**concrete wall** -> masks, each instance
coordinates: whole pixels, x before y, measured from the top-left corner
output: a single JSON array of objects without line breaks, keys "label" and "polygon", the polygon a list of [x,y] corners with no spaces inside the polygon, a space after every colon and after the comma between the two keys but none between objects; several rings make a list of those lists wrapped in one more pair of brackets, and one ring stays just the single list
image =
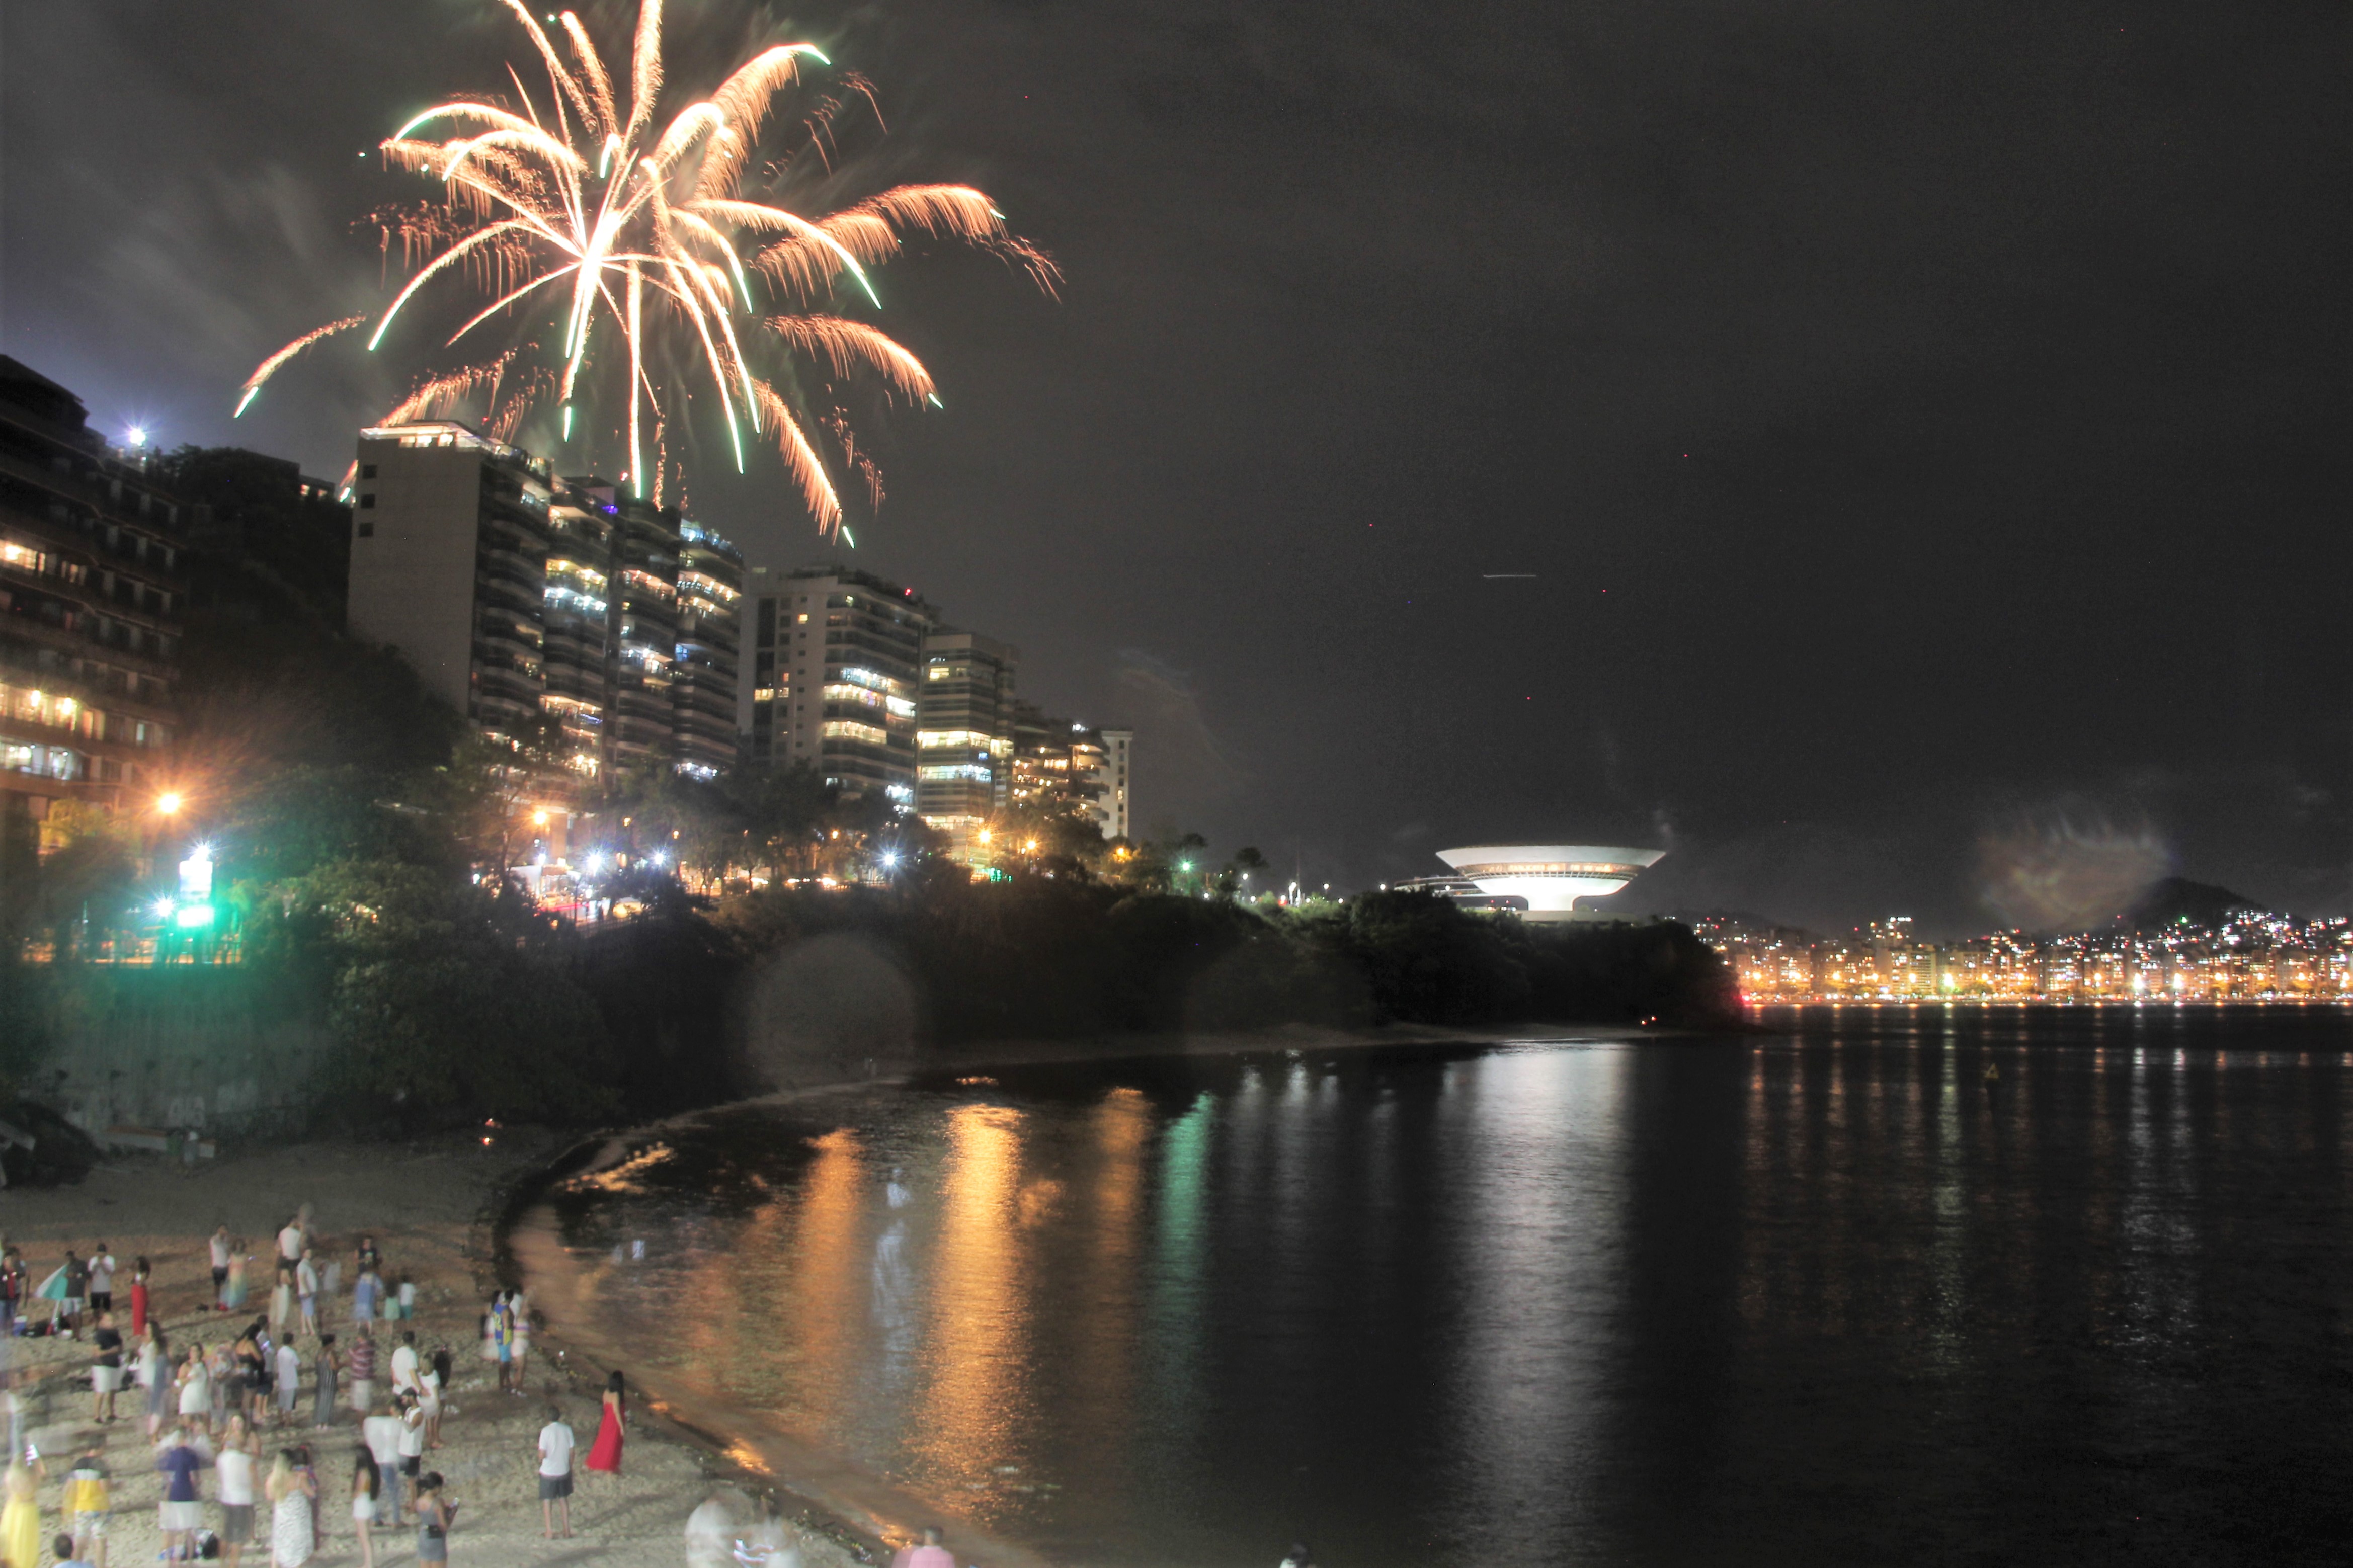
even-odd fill
[{"label": "concrete wall", "polygon": [[26,1086],[95,1136],[114,1125],[198,1130],[216,1136],[299,1130],[309,1117],[313,1075],[332,1043],[322,1026],[270,1005],[236,967],[149,970],[93,968],[61,976],[54,1045]]}]

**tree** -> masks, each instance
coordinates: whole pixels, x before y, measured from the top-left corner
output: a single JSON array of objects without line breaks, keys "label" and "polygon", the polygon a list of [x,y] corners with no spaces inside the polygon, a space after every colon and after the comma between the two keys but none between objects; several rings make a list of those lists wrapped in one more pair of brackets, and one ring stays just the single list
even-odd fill
[{"label": "tree", "polygon": [[382,861],[338,861],[281,885],[277,898],[258,905],[248,926],[249,961],[272,978],[324,980],[328,1021],[340,1047],[331,1080],[354,1111],[422,1127],[480,1115],[563,1121],[601,1113],[614,1103],[609,1045],[596,1005],[572,978],[562,931],[519,891],[495,882],[480,885],[427,868]]}]

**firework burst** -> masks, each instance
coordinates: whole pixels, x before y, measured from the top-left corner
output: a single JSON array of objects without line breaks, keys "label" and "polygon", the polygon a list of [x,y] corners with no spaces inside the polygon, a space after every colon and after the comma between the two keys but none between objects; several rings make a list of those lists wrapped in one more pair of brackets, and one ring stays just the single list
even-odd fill
[{"label": "firework burst", "polygon": [[[837,400],[848,384],[868,383],[888,401],[938,404],[934,383],[916,356],[879,329],[839,313],[840,300],[880,308],[871,275],[915,237],[962,244],[1000,256],[1052,295],[1060,278],[1050,258],[1014,234],[985,193],[961,184],[905,184],[815,217],[795,211],[771,188],[791,167],[790,158],[764,164],[760,191],[744,188],[765,122],[807,67],[830,65],[813,44],[782,44],[741,65],[712,96],[656,121],[663,79],[660,0],[642,0],[630,56],[625,113],[609,71],[576,16],[563,12],[553,35],[517,0],[503,0],[525,31],[549,81],[542,104],[510,66],[514,94],[457,99],[426,110],[381,145],[388,163],[439,183],[438,198],[376,215],[389,282],[396,245],[406,278],[380,314],[341,320],[304,334],[264,360],[238,391],[241,416],[278,371],[317,342],[374,321],[370,353],[458,321],[433,357],[457,356],[423,374],[384,423],[481,406],[488,429],[504,440],[534,414],[552,413],[564,443],[612,441],[627,453],[626,484],[656,503],[684,468],[669,455],[670,431],[720,434],[738,472],[752,444],[773,447],[821,531],[837,533],[844,517],[832,465],[852,468],[878,501],[881,479]],[[843,99],[827,96],[802,123],[820,156]],[[872,97],[861,79],[847,78],[849,92]]]}]

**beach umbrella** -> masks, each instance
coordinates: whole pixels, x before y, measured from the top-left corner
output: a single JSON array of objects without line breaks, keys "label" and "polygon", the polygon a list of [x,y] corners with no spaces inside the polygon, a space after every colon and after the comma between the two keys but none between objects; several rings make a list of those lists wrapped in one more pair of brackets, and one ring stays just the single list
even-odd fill
[{"label": "beach umbrella", "polygon": [[67,1268],[61,1266],[44,1281],[36,1292],[37,1298],[58,1301],[68,1300]]}]

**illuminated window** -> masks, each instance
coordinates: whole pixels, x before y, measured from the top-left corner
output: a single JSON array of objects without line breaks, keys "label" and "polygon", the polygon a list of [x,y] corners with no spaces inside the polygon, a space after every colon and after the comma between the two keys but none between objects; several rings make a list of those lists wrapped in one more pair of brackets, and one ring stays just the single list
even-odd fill
[{"label": "illuminated window", "polygon": [[887,733],[885,730],[874,725],[847,721],[828,720],[823,726],[823,733],[826,738],[849,740],[879,746],[887,744]]},{"label": "illuminated window", "polygon": [[918,778],[926,781],[967,781],[986,783],[993,780],[993,773],[987,766],[975,763],[925,765],[918,769]]}]

